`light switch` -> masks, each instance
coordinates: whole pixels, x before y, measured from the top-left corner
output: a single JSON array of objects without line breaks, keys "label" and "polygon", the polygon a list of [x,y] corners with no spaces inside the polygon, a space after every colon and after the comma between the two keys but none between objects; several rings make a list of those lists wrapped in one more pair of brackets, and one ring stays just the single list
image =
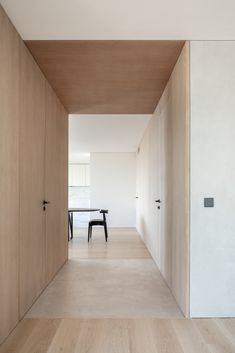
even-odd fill
[{"label": "light switch", "polygon": [[214,198],[204,198],[204,207],[212,207],[213,209],[214,205]]}]

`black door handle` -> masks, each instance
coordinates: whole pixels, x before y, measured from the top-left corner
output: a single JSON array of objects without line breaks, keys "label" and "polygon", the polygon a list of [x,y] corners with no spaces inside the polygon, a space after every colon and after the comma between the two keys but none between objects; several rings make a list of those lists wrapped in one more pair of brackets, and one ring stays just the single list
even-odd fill
[{"label": "black door handle", "polygon": [[157,203],[161,203],[161,200],[159,199],[154,201]]},{"label": "black door handle", "polygon": [[51,203],[49,202],[51,201],[43,200],[43,208],[44,212],[46,209],[46,205]]},{"label": "black door handle", "polygon": [[49,204],[50,202],[51,201],[43,200],[43,205]]}]

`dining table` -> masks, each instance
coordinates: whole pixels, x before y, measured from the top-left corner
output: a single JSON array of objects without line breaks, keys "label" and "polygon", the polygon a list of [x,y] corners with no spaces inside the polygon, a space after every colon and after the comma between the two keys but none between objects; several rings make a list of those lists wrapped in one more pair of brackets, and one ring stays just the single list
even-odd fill
[{"label": "dining table", "polygon": [[75,208],[73,207],[68,209],[68,241],[69,241],[74,238],[73,237],[74,232],[72,231],[74,230],[73,223],[73,215],[74,213],[91,212],[97,212],[101,210],[98,208]]}]

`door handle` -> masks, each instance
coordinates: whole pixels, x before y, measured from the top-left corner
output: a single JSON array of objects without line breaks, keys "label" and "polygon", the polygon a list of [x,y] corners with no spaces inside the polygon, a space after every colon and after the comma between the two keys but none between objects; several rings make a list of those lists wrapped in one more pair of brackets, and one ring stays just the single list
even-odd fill
[{"label": "door handle", "polygon": [[50,201],[44,200],[43,201],[43,205],[50,204]]},{"label": "door handle", "polygon": [[161,200],[159,199],[154,201],[157,203],[161,203]]},{"label": "door handle", "polygon": [[46,205],[51,203],[49,202],[51,201],[45,200],[43,200],[43,208],[44,212],[46,209]]}]

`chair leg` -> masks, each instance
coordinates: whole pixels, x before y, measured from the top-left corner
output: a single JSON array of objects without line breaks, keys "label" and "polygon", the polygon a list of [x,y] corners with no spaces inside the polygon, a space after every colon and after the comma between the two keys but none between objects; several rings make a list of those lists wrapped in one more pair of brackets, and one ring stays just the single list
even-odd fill
[{"label": "chair leg", "polygon": [[92,237],[92,225],[90,228],[90,240]]},{"label": "chair leg", "polygon": [[108,239],[107,223],[105,221],[104,225],[105,237],[106,243]]}]

